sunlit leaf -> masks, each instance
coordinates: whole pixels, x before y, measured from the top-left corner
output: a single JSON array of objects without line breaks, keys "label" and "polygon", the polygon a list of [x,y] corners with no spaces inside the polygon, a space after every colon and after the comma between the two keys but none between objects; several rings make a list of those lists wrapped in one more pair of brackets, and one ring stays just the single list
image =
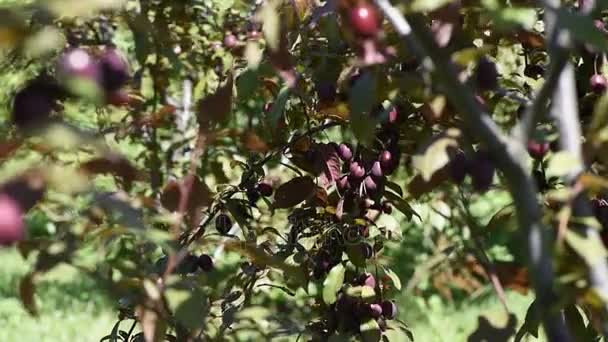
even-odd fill
[{"label": "sunlit leaf", "polygon": [[360,328],[361,337],[363,342],[377,342],[381,340],[382,333],[378,324],[375,319],[370,319],[365,321],[360,325],[359,330]]},{"label": "sunlit leaf", "polygon": [[459,130],[448,130],[446,134],[436,137],[430,144],[426,145],[422,151],[412,157],[412,162],[414,167],[420,174],[424,181],[428,182],[436,172],[445,167],[449,163],[450,159],[448,152],[448,148],[455,148],[459,145],[457,139],[460,134]]},{"label": "sunlit leaf", "polygon": [[331,269],[328,274],[323,284],[323,301],[327,304],[332,304],[336,302],[337,298],[337,293],[341,288],[344,281],[345,269],[342,264],[338,264]]}]

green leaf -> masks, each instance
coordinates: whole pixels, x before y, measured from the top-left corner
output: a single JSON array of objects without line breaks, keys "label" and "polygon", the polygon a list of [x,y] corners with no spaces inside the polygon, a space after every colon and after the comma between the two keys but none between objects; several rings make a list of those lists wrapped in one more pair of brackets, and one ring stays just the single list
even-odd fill
[{"label": "green leaf", "polygon": [[580,164],[579,160],[573,155],[571,153],[564,151],[560,151],[553,155],[549,161],[546,169],[545,174],[547,178],[556,177],[563,177],[569,174],[572,170],[572,166]]},{"label": "green leaf", "polygon": [[608,254],[601,240],[583,236],[571,230],[568,230],[565,235],[565,239],[567,243],[580,257],[584,259],[586,263],[589,267],[593,267],[606,258]]},{"label": "green leaf", "polygon": [[206,303],[207,298],[200,290],[196,289],[195,290],[170,288],[166,290],[165,294],[169,307],[174,314],[176,319],[187,328],[194,329],[202,325],[205,312],[207,308]]},{"label": "green leaf", "polygon": [[505,30],[513,28],[518,26],[528,30],[531,30],[537,21],[536,10],[532,8],[516,7],[505,7],[497,0],[483,0],[482,3],[485,8],[489,11],[489,14],[498,29]]},{"label": "green leaf", "polygon": [[608,51],[608,40],[605,35],[595,26],[593,20],[588,16],[569,11],[564,8],[559,10],[557,19],[563,27],[567,29],[572,35],[578,41],[590,44],[604,52]]},{"label": "green leaf", "polygon": [[491,45],[486,45],[479,47],[465,48],[461,50],[457,51],[452,54],[452,60],[456,63],[462,66],[466,66],[471,63],[478,60],[482,57],[489,55],[492,51],[496,49],[496,47]]},{"label": "green leaf", "polygon": [[285,107],[289,98],[290,92],[290,87],[283,87],[280,91],[276,99],[273,103],[271,110],[269,114],[270,121],[273,127],[277,128],[276,127],[280,119],[284,115]]},{"label": "green leaf", "polygon": [[570,331],[574,336],[577,341],[593,341],[593,337],[588,335],[589,333],[585,324],[585,319],[583,315],[579,310],[576,305],[570,305],[565,308],[564,313],[567,324]]},{"label": "green leaf", "polygon": [[596,103],[594,109],[593,118],[589,130],[588,135],[594,143],[600,143],[608,140],[608,130],[605,128],[608,128],[608,94],[604,94]]},{"label": "green leaf", "polygon": [[448,165],[450,159],[448,153],[448,148],[455,148],[459,145],[457,139],[460,135],[460,131],[456,129],[449,129],[444,133],[434,138],[430,143],[425,146],[421,152],[413,156],[412,161],[413,167],[419,172],[423,179],[423,180],[428,182],[436,172]]},{"label": "green leaf", "polygon": [[519,342],[528,334],[532,335],[533,337],[538,338],[538,332],[541,320],[540,312],[536,301],[532,302],[527,311],[524,323],[520,329],[517,332],[515,336],[514,342]]},{"label": "green leaf", "polygon": [[255,70],[247,69],[241,73],[238,77],[236,81],[237,95],[239,99],[245,99],[250,97],[254,94],[257,89],[259,85],[258,78],[258,72]]},{"label": "green leaf", "polygon": [[411,3],[410,7],[413,12],[430,12],[438,9],[448,4],[454,0],[415,0]]},{"label": "green leaf", "polygon": [[372,318],[365,322],[360,325],[360,330],[362,341],[367,342],[376,342],[380,341],[382,333],[378,324],[375,319]]},{"label": "green leaf", "polygon": [[395,208],[405,215],[410,220],[414,215],[420,219],[422,218],[419,215],[409,204],[406,200],[399,196],[389,191],[385,191],[385,196],[387,200],[391,201]]},{"label": "green leaf", "polygon": [[256,41],[249,41],[246,45],[244,53],[245,60],[247,61],[247,65],[250,70],[257,70],[262,60],[263,56],[263,50],[261,49],[260,44]]},{"label": "green leaf", "polygon": [[94,14],[99,11],[104,10],[117,9],[121,7],[125,4],[126,0],[90,0],[86,1],[76,0],[52,0],[44,2],[48,9],[53,12],[58,16],[65,17],[80,17]]},{"label": "green leaf", "polygon": [[498,10],[492,14],[496,23],[501,29],[506,29],[510,28],[514,26],[519,26],[525,29],[529,30],[533,28],[537,20],[537,15],[535,9],[531,8],[525,8],[509,7]]},{"label": "green leaf", "polygon": [[400,279],[396,273],[389,268],[384,268],[384,271],[386,275],[390,278],[396,290],[401,290],[402,286]]},{"label": "green leaf", "polygon": [[403,197],[403,191],[400,185],[397,184],[391,181],[387,181],[385,184],[385,187],[396,193],[398,196]]},{"label": "green leaf", "polygon": [[360,248],[360,245],[356,244],[348,244],[345,248],[345,252],[347,255],[351,263],[358,267],[365,267],[366,262],[366,258],[363,254],[362,248]]},{"label": "green leaf", "polygon": [[389,329],[383,333],[384,337],[390,342],[400,342],[413,341],[413,338],[411,337],[411,333],[409,334],[405,331],[401,329]]},{"label": "green leaf", "polygon": [[325,280],[323,284],[323,299],[326,304],[332,304],[336,302],[337,298],[337,293],[341,288],[344,281],[345,269],[342,264],[338,264],[331,269]]},{"label": "green leaf", "polygon": [[349,103],[351,111],[351,127],[356,138],[362,142],[368,142],[373,138],[376,124],[375,120],[369,115],[376,103],[377,81],[375,74],[371,72],[363,72],[357,79],[350,91]]},{"label": "green leaf", "polygon": [[367,286],[362,286],[360,296],[364,302],[369,303],[370,303],[374,300],[376,295],[375,292],[374,288]]},{"label": "green leaf", "polygon": [[280,17],[277,8],[278,2],[274,0],[269,1],[265,1],[263,5],[258,13],[257,17],[259,21],[263,22],[262,30],[264,34],[264,38],[270,49],[274,50],[278,50],[279,46],[280,34]]}]

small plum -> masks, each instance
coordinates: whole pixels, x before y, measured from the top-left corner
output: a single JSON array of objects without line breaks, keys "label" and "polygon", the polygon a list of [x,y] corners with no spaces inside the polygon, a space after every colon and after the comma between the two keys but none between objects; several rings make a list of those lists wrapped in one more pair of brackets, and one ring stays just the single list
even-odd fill
[{"label": "small plum", "polygon": [[272,195],[274,190],[270,184],[265,182],[262,182],[257,185],[257,189],[260,194],[265,197],[273,196]]},{"label": "small plum", "polygon": [[372,166],[371,171],[371,175],[376,178],[379,179],[383,177],[383,173],[380,161],[375,161]]},{"label": "small plum", "polygon": [[550,149],[550,143],[546,142],[541,142],[534,140],[530,140],[528,143],[527,148],[529,153],[532,158],[537,159],[542,159]]},{"label": "small plum", "polygon": [[115,46],[108,46],[100,57],[99,61],[101,70],[103,88],[108,92],[113,92],[124,86],[130,77],[130,68],[126,59]]},{"label": "small plum", "polygon": [[57,67],[57,72],[60,77],[65,79],[82,78],[97,82],[99,81],[100,71],[100,66],[93,56],[83,49],[75,48],[65,52],[61,58]]},{"label": "small plum", "polygon": [[385,318],[390,319],[394,319],[398,313],[398,309],[396,304],[394,303],[396,302],[386,300],[381,303],[382,311],[383,314]]},{"label": "small plum", "polygon": [[373,303],[375,304],[369,304],[369,312],[372,318],[379,318],[382,314],[383,313],[383,309],[381,305]]},{"label": "small plum", "polygon": [[362,36],[375,36],[378,32],[380,28],[381,23],[381,19],[379,14],[377,10],[373,5],[362,3],[353,7],[350,12],[350,22],[353,28],[356,33]]},{"label": "small plum", "polygon": [[182,274],[187,274],[194,273],[198,268],[198,259],[195,255],[187,254],[177,267],[176,272]]},{"label": "small plum", "polygon": [[0,217],[2,218],[0,221],[0,245],[10,245],[25,238],[25,225],[22,210],[18,202],[11,197],[5,194],[0,194]]},{"label": "small plum", "polygon": [[392,206],[390,202],[388,201],[384,201],[382,204],[382,210],[385,214],[389,214],[389,216],[392,212]]},{"label": "small plum", "polygon": [[336,184],[339,190],[342,191],[347,190],[350,186],[350,182],[349,184],[347,176],[343,176],[337,179]]},{"label": "small plum", "polygon": [[604,76],[600,74],[594,74],[590,79],[590,86],[593,92],[597,94],[603,94],[606,90],[608,87],[608,81],[605,76]]},{"label": "small plum", "polygon": [[387,150],[381,152],[379,156],[379,160],[383,169],[390,169],[393,165],[393,157],[391,152]]},{"label": "small plum", "polygon": [[232,221],[228,215],[224,214],[219,214],[216,218],[215,222],[215,226],[218,232],[222,235],[227,235],[230,230],[233,224]]},{"label": "small plum", "polygon": [[355,180],[363,178],[365,174],[365,170],[359,163],[355,162],[352,162],[350,166],[350,176]]},{"label": "small plum", "polygon": [[338,146],[338,151],[337,151],[340,158],[341,159],[346,162],[351,160],[353,156],[352,149],[347,145],[343,143]]},{"label": "small plum", "polygon": [[197,264],[199,268],[205,272],[210,272],[213,268],[213,261],[211,257],[209,255],[205,254],[201,254],[198,258],[197,260]]},{"label": "small plum", "polygon": [[362,243],[361,246],[361,250],[363,255],[365,259],[369,259],[372,258],[374,253],[373,248],[372,246],[366,243]]},{"label": "small plum", "polygon": [[371,194],[375,193],[378,189],[378,184],[369,176],[368,176],[364,179],[364,183],[366,191],[370,194]]},{"label": "small plum", "polygon": [[470,172],[472,179],[473,186],[475,190],[482,193],[487,191],[492,184],[495,172],[495,167],[490,155],[484,151],[478,151],[475,156],[472,162],[472,167]]},{"label": "small plum", "polygon": [[449,174],[453,181],[457,184],[461,184],[464,180],[468,172],[468,161],[466,156],[463,152],[459,151],[453,157],[449,163]]},{"label": "small plum", "polygon": [[27,129],[42,125],[50,118],[52,111],[59,109],[58,101],[63,97],[64,93],[63,89],[53,81],[42,78],[38,78],[28,82],[26,86],[17,92],[13,100],[12,117],[12,121],[19,129]]},{"label": "small plum", "polygon": [[359,281],[360,285],[367,286],[373,288],[377,287],[376,286],[376,280],[374,276],[370,273],[365,273],[360,276]]},{"label": "small plum", "polygon": [[476,75],[476,80],[478,88],[484,90],[495,90],[498,86],[498,72],[495,64],[486,58],[481,58],[477,66]]},{"label": "small plum", "polygon": [[236,47],[238,45],[238,41],[237,37],[233,34],[231,33],[227,33],[229,34],[226,34],[223,41],[224,47],[228,49],[232,49]]}]

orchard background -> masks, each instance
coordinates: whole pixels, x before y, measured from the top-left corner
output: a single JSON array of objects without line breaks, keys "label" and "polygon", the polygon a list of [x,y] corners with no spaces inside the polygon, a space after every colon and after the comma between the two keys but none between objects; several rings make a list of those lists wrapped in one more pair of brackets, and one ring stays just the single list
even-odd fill
[{"label": "orchard background", "polygon": [[516,341],[598,341],[608,334],[608,267],[606,250],[608,217],[606,140],[608,123],[606,1],[294,0],[65,0],[9,1],[0,1],[0,103],[0,259],[0,316],[2,341]]}]

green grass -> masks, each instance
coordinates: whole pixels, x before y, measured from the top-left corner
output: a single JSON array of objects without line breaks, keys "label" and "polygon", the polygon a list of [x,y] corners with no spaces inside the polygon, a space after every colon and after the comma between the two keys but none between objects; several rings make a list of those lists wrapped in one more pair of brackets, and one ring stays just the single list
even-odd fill
[{"label": "green grass", "polygon": [[13,249],[0,250],[0,259],[2,263],[2,272],[0,272],[0,328],[0,341],[35,341],[39,342],[62,341],[99,341],[101,337],[109,333],[116,319],[116,315],[111,303],[99,290],[91,279],[81,274],[73,268],[66,265],[58,267],[42,277],[37,286],[36,298],[40,313],[39,317],[32,317],[24,310],[19,298],[18,289],[19,279],[30,270],[31,265],[27,262]]},{"label": "green grass", "polygon": [[[400,306],[404,312],[401,316],[411,327],[416,341],[435,342],[467,341],[469,336],[478,328],[478,320],[480,316],[484,316],[497,328],[505,327],[508,319],[507,313],[493,293],[489,293],[486,297],[482,299],[467,301],[459,305],[450,305],[440,301],[438,297],[433,297],[424,304],[421,299],[415,300],[409,300],[402,297],[400,301]],[[527,309],[533,299],[532,295],[524,296],[514,292],[508,292],[506,296],[509,310],[517,317],[516,330],[522,325]],[[532,337],[524,338],[524,341],[545,341],[541,334],[538,340]]]},{"label": "green grass", "polygon": [[[69,341],[97,341],[109,333],[115,321],[116,315],[113,305],[96,286],[95,282],[68,265],[63,265],[46,274],[38,283],[36,298],[41,312],[38,318],[30,316],[22,307],[17,290],[19,280],[32,266],[13,249],[0,250],[0,259],[4,265],[0,276],[0,341],[38,341],[42,342]],[[434,296],[424,304],[420,298],[404,295],[399,298],[400,304],[401,316],[412,328],[416,341],[429,342],[441,342],[466,341],[469,335],[477,329],[478,317],[483,315],[499,326],[505,322],[507,317],[500,302],[491,293],[485,298],[467,302],[460,305],[447,305]],[[532,299],[532,296],[523,296],[516,293],[508,293],[507,297],[510,310],[518,316],[517,326],[521,326],[527,308]]]}]

